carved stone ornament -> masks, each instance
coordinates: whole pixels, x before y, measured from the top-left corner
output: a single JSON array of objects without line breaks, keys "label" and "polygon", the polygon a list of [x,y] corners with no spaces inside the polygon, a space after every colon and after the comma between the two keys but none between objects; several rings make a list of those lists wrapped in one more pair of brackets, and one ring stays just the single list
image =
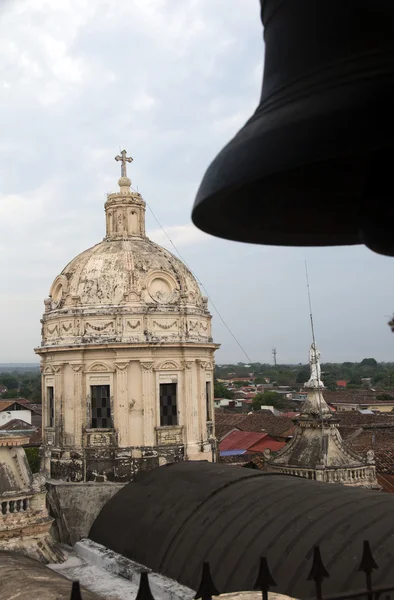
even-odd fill
[{"label": "carved stone ornament", "polygon": [[153,325],[165,330],[169,329],[173,327],[177,324],[177,320],[174,321],[170,323],[161,323],[154,320],[153,323]]},{"label": "carved stone ornament", "polygon": [[148,371],[152,371],[154,363],[152,362],[142,362],[140,363],[143,370]]},{"label": "carved stone ornament", "polygon": [[189,369],[188,370],[192,368],[194,361],[183,361],[183,365],[185,369]]},{"label": "carved stone ornament", "polygon": [[102,325],[98,325],[92,324],[88,322],[86,324],[86,329],[91,329],[95,331],[105,331],[109,329],[109,328],[113,329],[113,321],[109,321],[111,322],[103,323]]},{"label": "carved stone ornament", "polygon": [[83,366],[83,364],[70,364],[71,367],[75,373],[80,372],[82,370]]},{"label": "carved stone ornament", "polygon": [[107,366],[101,363],[97,363],[93,365],[92,365],[89,370],[91,372],[106,372],[109,370]]},{"label": "carved stone ornament", "polygon": [[178,370],[179,368],[179,367],[175,362],[171,361],[164,361],[158,368],[158,370]]},{"label": "carved stone ornament", "polygon": [[123,371],[128,367],[130,363],[129,362],[126,362],[122,363],[115,363],[115,368],[119,371]]}]

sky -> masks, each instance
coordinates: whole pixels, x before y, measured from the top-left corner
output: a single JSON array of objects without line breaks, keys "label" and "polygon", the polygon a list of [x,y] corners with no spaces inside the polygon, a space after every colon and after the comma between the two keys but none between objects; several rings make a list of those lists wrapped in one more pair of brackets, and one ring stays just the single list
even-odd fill
[{"label": "sky", "polygon": [[[387,324],[394,309],[394,259],[380,256],[361,246],[336,248],[279,248],[225,241],[202,233],[193,226],[190,217],[196,191],[208,164],[255,110],[260,94],[264,57],[258,0],[67,0],[1,0],[0,7],[0,308],[2,316],[0,362],[37,362],[33,349],[40,344],[40,320],[52,281],[75,255],[103,239],[105,229],[103,206],[107,192],[116,191],[119,168],[113,157],[124,147],[134,159],[128,174],[211,299],[214,339],[222,345],[216,356],[218,363],[259,361],[272,362],[272,348],[276,346],[278,363],[306,363],[311,337],[305,267],[307,259],[317,342],[323,361],[358,361],[370,356],[382,361],[394,361],[394,335]],[[148,237],[174,251],[148,207],[147,226]],[[233,334],[232,336],[214,309],[212,302]]]}]

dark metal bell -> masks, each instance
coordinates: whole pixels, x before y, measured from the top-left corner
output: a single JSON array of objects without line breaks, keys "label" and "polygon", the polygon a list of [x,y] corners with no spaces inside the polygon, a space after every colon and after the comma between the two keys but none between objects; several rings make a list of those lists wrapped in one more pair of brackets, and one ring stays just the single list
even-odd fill
[{"label": "dark metal bell", "polygon": [[261,0],[265,43],[265,63],[261,101],[255,113],[210,165],[199,188],[192,214],[193,221],[198,228],[219,237],[253,243],[293,246],[349,245],[363,243],[380,253],[394,256],[394,0]]}]

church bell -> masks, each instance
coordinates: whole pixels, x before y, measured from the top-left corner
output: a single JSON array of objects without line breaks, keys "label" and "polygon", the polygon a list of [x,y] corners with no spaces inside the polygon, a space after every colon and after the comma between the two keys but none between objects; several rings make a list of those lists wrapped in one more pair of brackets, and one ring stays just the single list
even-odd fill
[{"label": "church bell", "polygon": [[253,243],[292,246],[324,246],[364,244],[378,253],[394,256],[394,0],[260,0],[265,43],[265,60],[261,101],[254,114],[209,166],[198,191],[192,214],[194,224],[207,233],[227,239]]}]

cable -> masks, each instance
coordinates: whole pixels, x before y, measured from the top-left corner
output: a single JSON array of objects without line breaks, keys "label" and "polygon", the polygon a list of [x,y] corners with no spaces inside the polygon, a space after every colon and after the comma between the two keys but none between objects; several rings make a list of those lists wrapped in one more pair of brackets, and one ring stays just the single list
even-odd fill
[{"label": "cable", "polygon": [[199,278],[195,273],[190,267],[177,248],[159,221],[150,205],[145,201],[146,205],[149,209],[160,228],[175,250],[179,257],[196,279],[198,283],[204,291],[210,303],[221,321],[230,334],[246,357],[249,363],[253,363],[246,351],[238,340],[225,321],[209,294],[206,288]]}]

